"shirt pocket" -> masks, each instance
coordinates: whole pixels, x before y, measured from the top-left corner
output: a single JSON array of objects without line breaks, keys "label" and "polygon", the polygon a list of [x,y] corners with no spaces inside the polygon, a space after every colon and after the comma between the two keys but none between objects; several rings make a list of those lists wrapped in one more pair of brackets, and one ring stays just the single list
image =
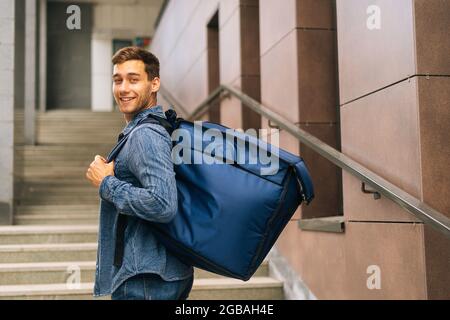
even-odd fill
[{"label": "shirt pocket", "polygon": [[134,175],[129,169],[129,167],[127,161],[126,152],[129,150],[125,148],[122,151],[117,157],[115,161],[114,168],[114,173],[116,177],[117,178],[122,181],[124,181],[132,184],[135,186],[140,187],[140,185],[137,179]]}]

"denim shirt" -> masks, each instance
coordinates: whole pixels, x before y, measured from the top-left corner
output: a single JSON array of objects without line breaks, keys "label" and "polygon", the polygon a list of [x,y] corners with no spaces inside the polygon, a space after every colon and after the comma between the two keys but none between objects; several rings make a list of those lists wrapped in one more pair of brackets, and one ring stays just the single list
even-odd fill
[{"label": "denim shirt", "polygon": [[[169,223],[177,213],[177,191],[175,177],[171,155],[171,138],[167,132],[162,126],[154,124],[143,124],[131,133],[125,145],[116,158],[114,166],[114,176],[108,176],[104,178],[99,188],[100,202],[100,215],[96,272],[94,291],[94,296],[108,295],[115,291],[125,280],[138,274],[147,273],[154,273],[160,275],[165,281],[172,281],[185,279],[193,276],[193,267],[183,263],[165,249],[154,236],[146,220],[161,223]],[[124,240],[124,253],[122,266],[118,268],[113,265],[115,246],[117,219],[119,213],[127,215],[127,224]],[[151,113],[165,118],[161,105],[139,112],[121,133],[125,135],[135,128],[139,121]]]}]

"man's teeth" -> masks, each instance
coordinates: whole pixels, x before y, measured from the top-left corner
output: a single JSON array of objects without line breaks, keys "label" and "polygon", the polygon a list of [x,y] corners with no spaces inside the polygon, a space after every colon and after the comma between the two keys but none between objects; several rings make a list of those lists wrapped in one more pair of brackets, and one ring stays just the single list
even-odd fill
[{"label": "man's teeth", "polygon": [[121,98],[122,101],[130,101],[134,99],[135,98]]}]

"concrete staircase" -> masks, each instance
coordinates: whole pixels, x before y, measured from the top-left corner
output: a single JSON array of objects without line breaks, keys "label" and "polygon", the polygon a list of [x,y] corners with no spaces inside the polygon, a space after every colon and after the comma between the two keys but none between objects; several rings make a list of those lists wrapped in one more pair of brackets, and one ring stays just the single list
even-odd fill
[{"label": "concrete staircase", "polygon": [[[38,115],[38,146],[16,146],[16,170],[15,179],[17,186],[15,225],[0,227],[0,299],[92,299],[97,242],[99,198],[97,189],[90,185],[85,178],[86,170],[96,153],[106,156],[124,125],[123,117],[117,113],[94,113],[86,111],[53,111]],[[269,276],[268,264],[266,260],[252,279],[246,282],[222,277],[200,270],[195,269],[195,282],[189,299],[283,299],[283,283]]]}]

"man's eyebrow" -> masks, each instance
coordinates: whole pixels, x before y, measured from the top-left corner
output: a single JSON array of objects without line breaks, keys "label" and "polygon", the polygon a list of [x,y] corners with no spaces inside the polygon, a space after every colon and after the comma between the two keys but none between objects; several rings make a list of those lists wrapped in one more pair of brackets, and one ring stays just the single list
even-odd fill
[{"label": "man's eyebrow", "polygon": [[[140,74],[138,73],[128,73],[127,76],[140,76]],[[114,78],[122,76],[119,74],[114,74],[113,77]]]}]

